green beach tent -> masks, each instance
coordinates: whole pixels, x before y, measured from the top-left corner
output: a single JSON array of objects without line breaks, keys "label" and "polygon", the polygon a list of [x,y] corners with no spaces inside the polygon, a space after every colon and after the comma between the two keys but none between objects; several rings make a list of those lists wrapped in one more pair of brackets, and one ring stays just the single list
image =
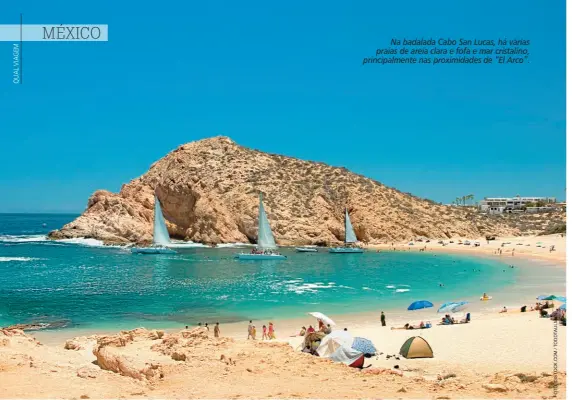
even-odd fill
[{"label": "green beach tent", "polygon": [[431,347],[427,341],[423,338],[419,336],[409,338],[402,346],[399,353],[404,357],[408,359],[415,358],[433,358],[433,352]]}]

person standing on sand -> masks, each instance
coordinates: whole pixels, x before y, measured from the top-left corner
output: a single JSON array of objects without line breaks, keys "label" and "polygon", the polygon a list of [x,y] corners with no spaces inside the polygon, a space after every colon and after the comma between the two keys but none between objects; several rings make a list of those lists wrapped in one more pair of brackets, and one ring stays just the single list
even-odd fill
[{"label": "person standing on sand", "polygon": [[267,329],[266,325],[263,325],[262,330],[262,336],[261,340],[263,340],[268,339],[267,330]]},{"label": "person standing on sand", "polygon": [[216,322],[214,329],[214,337],[218,338],[220,334],[220,331],[219,322]]},{"label": "person standing on sand", "polygon": [[268,338],[269,340],[274,339],[276,339],[275,333],[274,326],[272,322],[269,322],[269,327]]},{"label": "person standing on sand", "polygon": [[253,324],[251,332],[252,334],[252,339],[255,340],[256,340],[256,329],[254,325]]},{"label": "person standing on sand", "polygon": [[382,310],[380,318],[381,322],[381,324],[384,328],[386,325],[386,318],[384,313]]},{"label": "person standing on sand", "polygon": [[206,327],[207,331],[210,331],[210,329],[207,322],[206,324],[205,322],[205,329]]},{"label": "person standing on sand", "polygon": [[248,327],[248,333],[247,340],[252,338],[252,333],[253,329],[252,320],[250,320]]}]

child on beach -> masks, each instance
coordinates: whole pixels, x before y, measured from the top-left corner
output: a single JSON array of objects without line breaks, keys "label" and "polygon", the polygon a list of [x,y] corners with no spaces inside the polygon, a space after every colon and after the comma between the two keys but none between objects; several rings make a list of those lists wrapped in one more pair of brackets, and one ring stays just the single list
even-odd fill
[{"label": "child on beach", "polygon": [[263,325],[262,330],[262,338],[261,338],[262,340],[269,339],[268,335],[267,334],[267,329],[266,325]]},{"label": "child on beach", "polygon": [[252,338],[252,332],[253,328],[252,321],[251,319],[248,326],[248,333],[247,340]]},{"label": "child on beach", "polygon": [[252,327],[252,339],[255,340],[256,340],[256,329],[254,325]]},{"label": "child on beach", "polygon": [[220,334],[220,331],[219,322],[216,322],[216,324],[214,330],[214,337],[218,338]]}]

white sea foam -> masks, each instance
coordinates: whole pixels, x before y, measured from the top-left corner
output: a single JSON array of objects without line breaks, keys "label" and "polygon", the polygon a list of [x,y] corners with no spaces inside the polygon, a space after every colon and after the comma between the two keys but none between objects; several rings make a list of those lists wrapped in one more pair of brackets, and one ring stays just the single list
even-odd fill
[{"label": "white sea foam", "polygon": [[51,240],[46,235],[0,235],[0,242],[13,243],[37,243],[49,245],[56,244],[66,244],[106,248],[110,247],[117,248],[122,248],[126,246],[114,245],[106,245],[100,240],[80,237],[79,238]]},{"label": "white sea foam", "polygon": [[[290,284],[286,286],[286,290],[294,292],[300,294],[308,292],[313,293],[317,293],[319,289],[326,289],[335,287],[335,285],[329,285],[331,284],[326,285],[320,282],[316,283],[304,283],[298,286],[294,284]],[[293,282],[300,283],[295,281]]]},{"label": "white sea foam", "polygon": [[173,248],[190,248],[205,247],[209,247],[201,243],[190,242],[188,241],[183,241],[173,240],[175,241],[171,241],[171,243],[166,247]]},{"label": "white sea foam", "polygon": [[247,243],[222,243],[215,246],[218,248],[231,248],[250,247],[255,246],[255,245]]},{"label": "white sea foam", "polygon": [[20,261],[24,262],[29,261],[43,260],[41,258],[25,257],[0,257],[0,262]]},{"label": "white sea foam", "polygon": [[398,293],[407,292],[411,290],[409,289],[396,289],[395,292]]},{"label": "white sea foam", "polygon": [[362,287],[363,290],[374,290],[368,287]]},{"label": "white sea foam", "polygon": [[397,286],[392,285],[387,285],[386,288],[391,289],[397,288],[395,287]]},{"label": "white sea foam", "polygon": [[46,235],[0,235],[0,242],[20,243],[21,242],[41,242],[46,241],[48,240]]}]

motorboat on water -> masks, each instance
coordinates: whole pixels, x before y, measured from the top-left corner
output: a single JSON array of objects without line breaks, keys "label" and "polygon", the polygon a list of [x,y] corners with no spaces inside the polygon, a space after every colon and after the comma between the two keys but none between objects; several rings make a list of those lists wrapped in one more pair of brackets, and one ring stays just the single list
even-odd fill
[{"label": "motorboat on water", "polygon": [[286,259],[286,256],[282,255],[278,253],[273,253],[267,252],[269,253],[241,253],[236,255],[237,258],[241,260],[281,260]]},{"label": "motorboat on water", "polygon": [[331,253],[363,253],[364,249],[357,247],[351,247],[347,246],[349,247],[338,247],[330,248],[329,251]]},{"label": "motorboat on water", "polygon": [[153,233],[153,244],[148,247],[131,247],[131,253],[136,254],[176,254],[177,252],[167,247],[171,243],[161,207],[160,202],[155,194],[154,220]]},{"label": "motorboat on water", "polygon": [[177,254],[177,252],[173,250],[166,247],[157,246],[155,247],[151,246],[149,247],[135,247],[131,248],[131,252],[135,254]]},{"label": "motorboat on water", "polygon": [[234,256],[240,260],[282,260],[287,258],[276,251],[277,247],[262,201],[262,195],[260,192],[259,197],[259,212],[257,248],[252,250],[250,253],[239,253]]},{"label": "motorboat on water", "polygon": [[297,252],[318,252],[317,248],[313,247],[297,247],[295,248]]},{"label": "motorboat on water", "polygon": [[363,249],[354,245],[358,241],[356,236],[350,219],[349,214],[346,207],[345,214],[345,238],[343,247],[333,247],[329,249],[329,253],[363,253],[364,251]]}]

